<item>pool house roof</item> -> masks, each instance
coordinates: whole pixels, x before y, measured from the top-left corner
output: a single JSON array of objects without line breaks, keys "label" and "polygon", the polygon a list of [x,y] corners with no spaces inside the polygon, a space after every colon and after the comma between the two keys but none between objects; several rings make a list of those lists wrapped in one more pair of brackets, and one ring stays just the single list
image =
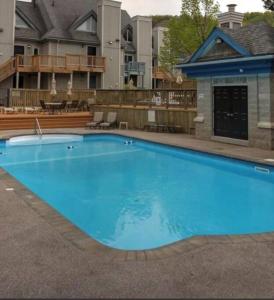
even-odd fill
[{"label": "pool house roof", "polygon": [[[198,77],[220,75],[235,75],[259,73],[268,73],[273,72],[274,38],[274,28],[264,23],[248,25],[238,29],[228,29],[214,28],[213,30],[207,39],[194,54],[185,60],[182,64],[178,65],[178,68],[182,68],[189,76]],[[221,65],[222,71],[219,65]]]}]

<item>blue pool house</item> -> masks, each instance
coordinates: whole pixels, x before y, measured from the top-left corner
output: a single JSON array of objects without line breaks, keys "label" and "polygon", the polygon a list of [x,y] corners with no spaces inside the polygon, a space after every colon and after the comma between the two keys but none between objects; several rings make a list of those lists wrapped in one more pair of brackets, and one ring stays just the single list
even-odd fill
[{"label": "blue pool house", "polygon": [[[274,149],[274,78],[273,74],[274,52],[274,28],[264,23],[245,26],[235,23],[233,28],[230,23],[226,22],[213,30],[208,38],[194,54],[178,67],[190,77],[198,80],[198,114],[195,120],[196,124],[196,134],[198,138],[215,140],[267,149]],[[234,11],[234,6],[229,6],[229,14],[239,14]]]}]

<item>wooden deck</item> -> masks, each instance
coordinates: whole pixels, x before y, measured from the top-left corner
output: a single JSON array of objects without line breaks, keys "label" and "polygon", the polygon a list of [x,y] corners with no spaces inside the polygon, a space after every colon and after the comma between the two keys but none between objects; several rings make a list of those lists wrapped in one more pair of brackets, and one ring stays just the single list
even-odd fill
[{"label": "wooden deck", "polygon": [[105,72],[106,63],[105,57],[93,56],[71,55],[62,56],[42,55],[32,56],[16,55],[16,71],[21,72],[28,72],[61,73],[84,72],[94,72],[101,73]]},{"label": "wooden deck", "polygon": [[42,73],[57,73],[70,74],[74,72],[80,72],[101,73],[105,72],[106,68],[106,61],[105,57],[95,56],[71,55],[60,56],[44,55],[29,56],[23,55],[16,55],[18,56],[8,59],[4,64],[0,65],[0,82],[4,80],[12,75],[16,72],[33,73],[41,72]]},{"label": "wooden deck", "polygon": [[91,120],[91,114],[88,112],[81,112],[77,113],[67,113],[51,115],[49,114],[0,114],[0,130],[8,130],[31,129],[35,129],[35,122],[36,118],[38,118],[40,125],[42,129],[61,128],[81,128],[85,127],[86,123]]}]

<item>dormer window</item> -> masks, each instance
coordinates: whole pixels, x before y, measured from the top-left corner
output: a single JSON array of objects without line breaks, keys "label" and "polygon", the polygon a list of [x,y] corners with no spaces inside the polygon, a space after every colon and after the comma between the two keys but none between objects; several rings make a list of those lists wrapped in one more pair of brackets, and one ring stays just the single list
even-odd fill
[{"label": "dormer window", "polygon": [[19,28],[28,28],[30,27],[17,13],[16,15],[16,27]]},{"label": "dormer window", "polygon": [[98,32],[97,31],[97,23],[94,17],[91,17],[88,19],[77,28],[76,30],[79,31],[94,33]]},{"label": "dormer window", "polygon": [[217,38],[216,40],[216,44],[222,44],[223,42],[224,41],[220,38]]},{"label": "dormer window", "polygon": [[133,33],[131,28],[127,28],[124,33],[124,37],[125,41],[129,43],[133,42]]}]

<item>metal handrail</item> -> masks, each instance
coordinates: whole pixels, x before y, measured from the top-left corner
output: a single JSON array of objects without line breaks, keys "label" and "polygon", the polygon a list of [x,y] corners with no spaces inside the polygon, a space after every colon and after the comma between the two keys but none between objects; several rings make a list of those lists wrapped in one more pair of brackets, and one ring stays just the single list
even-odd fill
[{"label": "metal handrail", "polygon": [[43,135],[43,134],[39,121],[37,117],[35,120],[35,128],[34,129],[36,134],[40,136],[40,139]]}]

